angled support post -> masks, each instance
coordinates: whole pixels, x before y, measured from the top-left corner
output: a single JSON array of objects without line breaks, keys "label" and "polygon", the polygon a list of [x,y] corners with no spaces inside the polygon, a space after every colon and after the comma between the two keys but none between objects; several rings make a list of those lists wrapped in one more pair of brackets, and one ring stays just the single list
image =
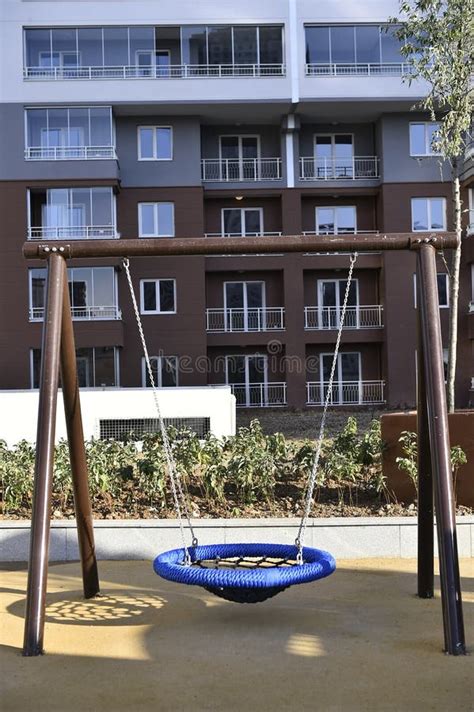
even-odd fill
[{"label": "angled support post", "polygon": [[417,464],[418,474],[418,552],[417,563],[418,567],[417,588],[417,593],[420,598],[432,598],[434,594],[434,523],[433,500],[433,485],[426,394],[426,382],[424,356],[424,348],[421,323],[420,308],[421,303],[419,266],[418,265],[417,292],[417,330],[418,334],[417,355],[417,424],[418,460]]},{"label": "angled support post", "polygon": [[82,570],[84,596],[89,599],[99,593],[99,580],[95,550],[92,511],[89,494],[88,474],[80,402],[74,336],[67,278],[64,283],[62,307],[61,346],[60,352],[61,370],[61,377],[71,468],[78,539]]},{"label": "angled support post", "polygon": [[420,310],[426,383],[427,409],[436,513],[445,648],[445,652],[454,655],[465,654],[465,643],[456,532],[456,528],[447,408],[444,374],[436,263],[436,249],[428,244],[420,245],[418,258],[420,297],[419,310]]},{"label": "angled support post", "polygon": [[43,328],[36,450],[34,489],[30,544],[23,655],[28,656],[40,655],[43,651],[43,641],[45,617],[45,603],[50,532],[51,500],[55,437],[57,398],[59,372],[62,305],[66,275],[66,262],[60,254],[52,254],[48,259],[46,301]]}]

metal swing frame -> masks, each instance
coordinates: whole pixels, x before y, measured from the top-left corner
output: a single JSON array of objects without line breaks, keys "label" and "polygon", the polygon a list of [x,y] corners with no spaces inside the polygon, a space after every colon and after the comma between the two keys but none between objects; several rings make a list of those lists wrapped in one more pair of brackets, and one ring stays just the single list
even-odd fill
[{"label": "metal swing frame", "polygon": [[436,507],[442,608],[445,652],[454,655],[465,654],[465,644],[447,413],[437,281],[436,251],[457,248],[456,234],[446,232],[432,233],[396,233],[375,235],[294,236],[246,238],[192,238],[164,240],[143,239],[57,241],[46,243],[25,242],[23,252],[26,259],[46,260],[47,266],[46,304],[43,325],[34,490],[23,652],[25,656],[38,656],[43,650],[56,415],[59,372],[61,377],[69,447],[84,594],[87,599],[99,593],[99,584],[77,374],[74,337],[67,279],[67,260],[74,258],[121,258],[174,255],[199,255],[301,253],[327,253],[411,250],[417,252],[418,298],[418,465],[419,487],[418,510],[418,595],[422,598],[433,598],[434,574],[433,492]]}]

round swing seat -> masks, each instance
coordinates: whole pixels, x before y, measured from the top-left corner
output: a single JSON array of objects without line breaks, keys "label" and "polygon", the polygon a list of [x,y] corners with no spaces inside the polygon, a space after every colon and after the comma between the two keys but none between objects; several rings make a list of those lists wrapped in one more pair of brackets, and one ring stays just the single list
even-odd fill
[{"label": "round swing seat", "polygon": [[164,579],[188,585],[197,585],[224,599],[240,603],[254,603],[261,602],[276,595],[292,585],[306,583],[327,577],[336,569],[335,559],[328,552],[308,547],[303,548],[303,562],[298,564],[297,557],[298,550],[296,545],[264,544],[221,544],[188,548],[192,563],[186,564],[184,548],[166,551],[154,560],[154,571]]}]

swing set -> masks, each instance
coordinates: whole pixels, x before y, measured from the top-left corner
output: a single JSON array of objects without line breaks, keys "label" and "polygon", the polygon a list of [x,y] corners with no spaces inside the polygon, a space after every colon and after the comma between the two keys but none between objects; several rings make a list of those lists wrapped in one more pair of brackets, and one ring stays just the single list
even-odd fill
[{"label": "swing set", "polygon": [[44,259],[47,263],[47,291],[43,329],[34,490],[23,655],[38,656],[43,650],[57,395],[60,372],[68,437],[84,595],[90,599],[100,592],[79,395],[74,338],[67,278],[67,260],[81,258],[122,258],[158,418],[182,543],[180,548],[160,554],[154,561],[155,572],[165,579],[188,585],[197,585],[220,597],[239,603],[257,603],[274,596],[290,586],[324,578],[335,570],[335,560],[328,552],[304,546],[305,535],[318,474],[320,455],[353,272],[358,253],[385,250],[411,250],[416,252],[419,297],[418,322],[418,470],[419,484],[418,507],[418,595],[423,598],[433,598],[434,578],[433,493],[436,507],[445,652],[455,655],[465,654],[465,646],[456,533],[437,283],[436,251],[456,248],[456,237],[451,233],[396,233],[380,235],[297,236],[245,238],[245,254],[345,252],[350,254],[348,275],[330,375],[322,413],[314,460],[306,489],[298,534],[294,544],[227,544],[199,545],[191,521],[184,487],[175,464],[164,421],[131,276],[129,258],[174,255],[205,255],[242,254],[242,238],[193,238],[168,240],[132,239],[113,241],[102,240],[44,243],[24,243],[23,252],[26,259]]}]

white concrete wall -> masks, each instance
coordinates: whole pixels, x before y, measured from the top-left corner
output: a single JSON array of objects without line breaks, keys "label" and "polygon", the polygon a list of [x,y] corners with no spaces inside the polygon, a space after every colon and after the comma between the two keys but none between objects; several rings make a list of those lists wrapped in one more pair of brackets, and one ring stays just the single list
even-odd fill
[{"label": "white concrete wall", "polygon": [[[210,417],[210,430],[217,438],[235,434],[235,398],[227,386],[208,387],[172,388],[159,389],[160,408],[164,417],[174,418],[183,417]],[[112,419],[157,418],[151,389],[110,389],[81,389],[81,404],[85,439],[99,436],[99,419]],[[24,391],[0,391],[0,438],[6,441],[10,446],[22,439],[32,442],[36,442],[37,414],[39,394],[38,390]],[[66,431],[61,392],[59,392],[56,432],[56,440],[66,437]]]}]

